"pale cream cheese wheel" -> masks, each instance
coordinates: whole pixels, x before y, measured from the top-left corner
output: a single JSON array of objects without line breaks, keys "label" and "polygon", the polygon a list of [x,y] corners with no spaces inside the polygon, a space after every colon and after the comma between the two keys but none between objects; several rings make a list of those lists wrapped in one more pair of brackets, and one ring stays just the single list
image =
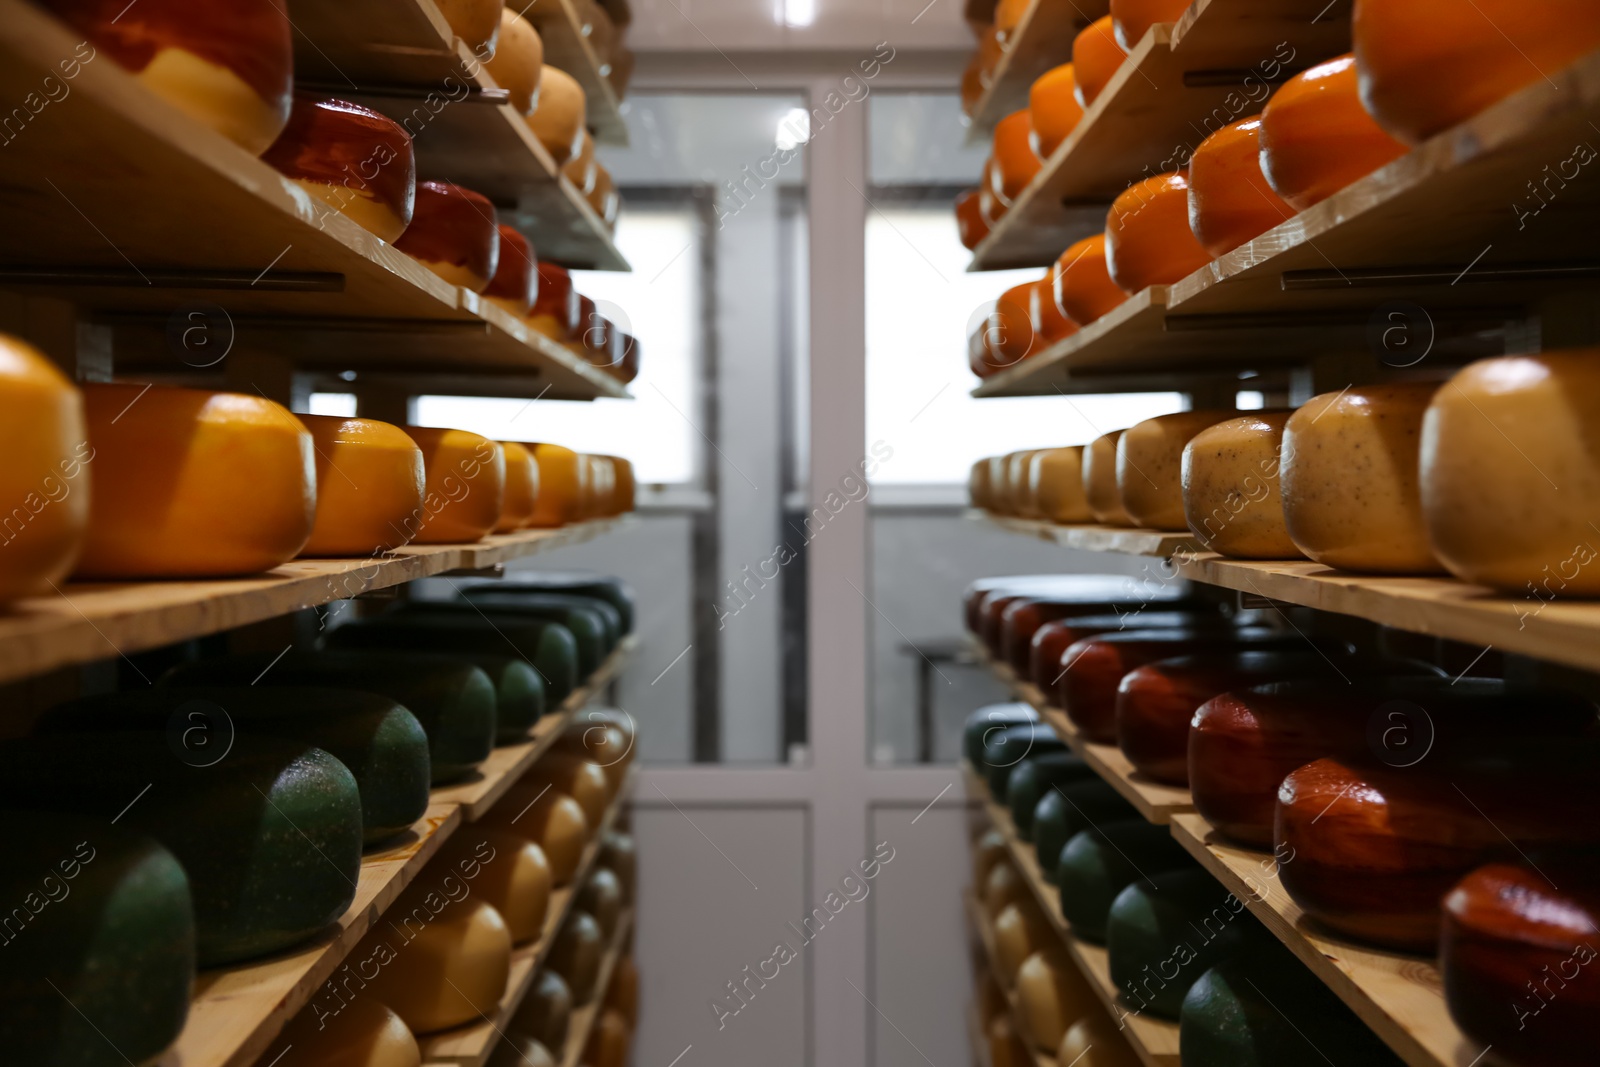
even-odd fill
[{"label": "pale cream cheese wheel", "polygon": [[1117,443],[1117,483],[1124,509],[1135,525],[1156,530],[1183,531],[1188,529],[1184,511],[1181,472],[1183,451],[1189,440],[1201,431],[1236,414],[1230,410],[1204,409],[1170,414],[1145,420],[1125,431]]},{"label": "pale cream cheese wheel", "polygon": [[1557,596],[1600,596],[1600,350],[1589,349],[1483,360],[1464,368],[1434,396],[1423,423],[1420,471],[1423,510],[1432,547],[1446,567],[1461,579],[1544,601]]},{"label": "pale cream cheese wheel", "polygon": [[1035,952],[1049,945],[1054,938],[1054,934],[1030,894],[1008,905],[994,920],[993,933],[1000,979],[1007,987],[1015,987],[1020,969],[1025,960]]},{"label": "pale cream cheese wheel", "polygon": [[1008,458],[1006,491],[1007,513],[1016,517],[1029,519],[1038,518],[1037,502],[1030,492],[1030,462],[1039,450],[1024,450],[1010,454]]},{"label": "pale cream cheese wheel", "polygon": [[472,1022],[496,1012],[508,980],[512,942],[504,920],[491,905],[468,896],[433,913],[429,904],[443,898],[433,886],[434,878],[422,877],[392,906],[353,958],[382,960],[376,945],[381,941],[392,953],[364,992],[392,1008],[414,1033],[430,1033]]},{"label": "pale cream cheese wheel", "polygon": [[1351,571],[1400,574],[1432,574],[1443,569],[1430,547],[1423,519],[1419,483],[1419,457],[1423,416],[1437,387],[1432,382],[1355,387],[1314,397],[1294,413],[1286,424],[1282,446],[1281,490],[1288,534],[1298,548],[1317,563]]},{"label": "pale cream cheese wheel", "polygon": [[1099,1004],[1078,970],[1059,945],[1052,945],[1035,952],[1024,961],[1018,972],[1016,994],[1025,1036],[1041,1049],[1054,1052],[1070,1026],[1090,1011],[1099,1010]]},{"label": "pale cream cheese wheel", "polygon": [[546,63],[541,69],[537,105],[526,121],[535,136],[551,154],[558,165],[567,164],[579,147],[580,135],[586,126],[586,103],[583,88],[572,76]]},{"label": "pale cream cheese wheel", "polygon": [[1083,460],[1083,475],[1085,494],[1091,512],[1096,522],[1112,526],[1133,526],[1132,521],[1123,506],[1117,481],[1116,468],[1117,443],[1124,431],[1115,431],[1097,438],[1085,448]]},{"label": "pale cream cheese wheel", "polygon": [[1017,901],[1026,899],[1030,891],[1022,876],[1008,860],[1001,860],[990,869],[982,887],[983,910],[992,922],[1008,907]]},{"label": "pale cream cheese wheel", "polygon": [[972,507],[989,511],[991,503],[991,490],[989,478],[990,465],[987,457],[972,464],[969,474],[968,485],[969,502]]},{"label": "pale cream cheese wheel", "polygon": [[1034,454],[1029,467],[1030,495],[1039,518],[1056,524],[1088,523],[1093,517],[1084,488],[1083,461],[1084,449],[1080,446],[1041,450]]},{"label": "pale cream cheese wheel", "polygon": [[508,92],[510,106],[522,117],[533,111],[539,89],[544,53],[543,41],[530,22],[509,7],[502,8],[498,45],[494,56],[484,64],[494,83]]},{"label": "pale cream cheese wheel", "polygon": [[1226,556],[1247,559],[1297,559],[1303,555],[1288,536],[1280,490],[1280,451],[1283,431],[1292,411],[1255,411],[1208,427],[1192,438],[1183,451],[1181,476],[1184,508],[1189,529],[1206,548]]}]

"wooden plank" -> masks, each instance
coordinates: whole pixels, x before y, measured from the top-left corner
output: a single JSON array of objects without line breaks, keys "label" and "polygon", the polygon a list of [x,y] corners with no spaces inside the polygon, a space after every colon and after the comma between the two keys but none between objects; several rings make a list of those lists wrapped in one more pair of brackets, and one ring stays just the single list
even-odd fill
[{"label": "wooden plank", "polygon": [[[531,13],[542,35],[546,62],[573,76],[586,92],[587,123],[597,143],[628,146],[628,130],[620,111],[620,103],[608,79],[609,65],[601,61],[583,31],[582,21],[572,0],[538,0],[540,11]],[[548,6],[559,4],[560,13],[545,13]]]},{"label": "wooden plank", "polygon": [[579,1067],[587,1043],[603,1011],[605,995],[616,966],[627,953],[628,940],[634,916],[630,907],[619,918],[616,931],[601,963],[597,976],[594,995],[588,1003],[574,1010],[570,1019],[567,1043],[560,1061],[561,1067]]},{"label": "wooden plank", "polygon": [[991,84],[981,97],[971,116],[967,144],[987,143],[997,122],[1011,112],[1028,106],[1031,86],[1038,77],[1058,65],[1071,62],[1074,39],[1081,29],[1106,14],[1109,8],[1109,0],[1085,0],[1081,3],[1063,4],[1056,0],[1034,0],[1013,34],[1012,41],[995,70]]},{"label": "wooden plank", "polygon": [[1481,1061],[1485,1052],[1460,1033],[1449,1016],[1443,997],[1442,980],[1432,959],[1382,951],[1326,935],[1306,919],[1281,886],[1272,854],[1235,847],[1217,840],[1208,823],[1198,815],[1182,815],[1172,821],[1172,835],[1382,1039],[1411,1067],[1471,1067]]},{"label": "wooden plank", "polygon": [[973,508],[966,513],[973,520],[993,524],[1010,532],[1032,537],[1064,547],[1088,551],[1168,558],[1178,551],[1198,552],[1200,548],[1191,534],[1089,524],[1066,525],[993,514]]}]

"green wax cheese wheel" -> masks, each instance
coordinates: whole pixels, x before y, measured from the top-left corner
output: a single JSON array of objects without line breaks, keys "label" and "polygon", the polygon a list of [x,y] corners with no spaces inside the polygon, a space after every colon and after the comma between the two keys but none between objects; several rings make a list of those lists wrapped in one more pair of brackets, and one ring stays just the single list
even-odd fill
[{"label": "green wax cheese wheel", "polygon": [[376,651],[290,652],[277,657],[272,653],[245,653],[180,665],[167,672],[158,684],[167,687],[226,685],[321,687],[374,692],[395,699],[414,714],[429,738],[433,785],[446,784],[467,775],[491,753],[496,733],[496,694],[493,681],[479,667],[452,657]]},{"label": "green wax cheese wheel", "polygon": [[469,658],[478,655],[507,655],[530,664],[543,682],[546,708],[556,708],[580,682],[577,640],[565,626],[544,620],[499,618],[496,622],[477,612],[414,610],[381,618],[358,620],[336,627],[324,640],[329,649],[414,650]]},{"label": "green wax cheese wheel", "polygon": [[526,613],[562,621],[558,613],[562,611],[580,610],[594,614],[600,620],[602,645],[605,654],[609,654],[620,642],[624,632],[622,614],[608,601],[600,598],[559,593],[530,592],[486,597],[481,594],[468,601],[457,603],[456,607],[475,612],[484,611],[491,615],[501,613],[514,615]]},{"label": "green wax cheese wheel", "polygon": [[1031,841],[1034,810],[1043,793],[1056,785],[1093,778],[1096,774],[1081,758],[1069,752],[1050,752],[1025,758],[1012,771],[1007,783],[1006,800],[1019,836],[1022,840]]},{"label": "green wax cheese wheel", "polygon": [[997,803],[1004,803],[1011,773],[1027,757],[1067,751],[1066,746],[1047,723],[1034,722],[1008,728],[989,736],[978,769],[985,777],[992,797]]},{"label": "green wax cheese wheel", "polygon": [[0,813],[6,824],[6,863],[0,867],[0,898],[8,910],[0,916],[0,1036],[7,1063],[83,1067],[119,1067],[153,1059],[179,1036],[187,1014],[195,968],[195,928],[189,882],[177,858],[151,838],[110,823],[111,815],[91,817],[9,809]]},{"label": "green wax cheese wheel", "polygon": [[1097,778],[1053,786],[1043,793],[1033,813],[1033,840],[1038,861],[1046,880],[1055,885],[1059,859],[1066,842],[1079,833],[1096,825],[1138,817],[1136,810],[1109,784]]},{"label": "green wax cheese wheel", "polygon": [[1256,921],[1245,912],[1245,905],[1202,868],[1167,872],[1126,886],[1113,901],[1107,921],[1107,945],[1110,974],[1123,1002],[1130,1008],[1177,1020],[1187,991],[1204,972],[1238,950]]},{"label": "green wax cheese wheel", "polygon": [[528,731],[546,710],[544,682],[535,669],[522,659],[506,655],[469,654],[461,657],[484,671],[496,686],[496,743],[500,745],[518,744],[527,740]]},{"label": "green wax cheese wheel", "polygon": [[430,621],[446,619],[463,619],[473,626],[492,633],[518,623],[539,622],[557,624],[569,630],[576,643],[578,682],[587,677],[602,663],[610,650],[605,623],[595,602],[585,606],[557,605],[534,606],[498,604],[490,608],[469,602],[430,602],[406,605],[388,619],[422,619]]},{"label": "green wax cheese wheel", "polygon": [[114,819],[120,827],[153,837],[182,863],[193,895],[199,965],[207,968],[280,952],[322,931],[346,911],[354,897],[361,862],[362,820],[359,790],[350,770],[324,750],[285,739],[236,736],[226,753],[206,766],[190,765],[200,759],[163,737],[144,732],[59,733],[0,743],[0,804],[31,806]]},{"label": "green wax cheese wheel", "polygon": [[427,734],[412,713],[389,697],[367,692],[306,687],[209,687],[148,689],[84,698],[47,711],[35,729],[42,733],[118,730],[161,731],[195,762],[206,763],[210,752],[221,753],[235,732],[287,738],[319,747],[339,759],[352,773],[360,790],[365,842],[370,845],[407,830],[427,812],[431,771]]},{"label": "green wax cheese wheel", "polygon": [[1136,881],[1172,870],[1193,866],[1195,862],[1171,835],[1170,828],[1138,819],[1107,823],[1076,834],[1061,850],[1056,873],[1063,913],[1077,938],[1103,945],[1106,935],[1106,924],[1111,905],[1122,889]]},{"label": "green wax cheese wheel", "polygon": [[964,726],[963,751],[966,758],[977,770],[985,766],[984,760],[988,739],[1009,727],[1038,721],[1039,713],[1030,705],[1019,702],[1009,702],[981,707],[968,715]]},{"label": "green wax cheese wheel", "polygon": [[1253,937],[1238,954],[1213,966],[1196,980],[1183,1000],[1180,1016],[1180,1054],[1183,1067],[1277,1067],[1284,1064],[1334,1063],[1379,1067],[1397,1067],[1403,1062],[1287,949],[1269,937]]},{"label": "green wax cheese wheel", "polygon": [[633,589],[620,578],[591,572],[538,572],[534,573],[519,573],[514,581],[492,581],[465,587],[460,594],[466,599],[485,603],[518,597],[525,594],[560,593],[603,600],[611,604],[619,612],[622,634],[632,633],[635,625],[635,599]]}]

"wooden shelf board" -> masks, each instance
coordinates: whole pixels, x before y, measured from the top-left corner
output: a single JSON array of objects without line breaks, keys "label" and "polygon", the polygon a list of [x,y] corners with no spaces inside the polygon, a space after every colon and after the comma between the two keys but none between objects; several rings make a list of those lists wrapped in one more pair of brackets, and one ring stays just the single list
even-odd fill
[{"label": "wooden shelf board", "polygon": [[1064,4],[1051,0],[1034,0],[1014,32],[1012,43],[995,69],[992,83],[980,98],[971,116],[966,140],[969,145],[987,143],[996,124],[1009,113],[1028,107],[1030,87],[1037,78],[1058,65],[1071,62],[1073,41],[1082,28],[1106,14],[1109,8],[1108,0],[1085,0],[1081,3]]},{"label": "wooden shelf board", "polygon": [[605,995],[616,966],[626,954],[629,937],[634,916],[630,907],[618,919],[617,928],[597,973],[594,995],[588,1003],[574,1009],[570,1021],[566,1046],[559,1062],[561,1067],[579,1067],[587,1043],[603,1011]]},{"label": "wooden shelf board", "polygon": [[972,508],[966,513],[972,520],[992,524],[1010,532],[1033,537],[1068,548],[1090,551],[1168,558],[1179,550],[1200,551],[1195,539],[1191,534],[1097,525],[1065,525],[998,515]]},{"label": "wooden shelf board", "polygon": [[358,0],[332,5],[312,0],[287,0],[287,11],[294,27],[295,73],[298,79],[337,92],[340,85],[353,93],[359,86],[422,86],[443,84],[447,78],[463,76],[449,24],[432,0]]},{"label": "wooden shelf board", "polygon": [[1279,882],[1272,854],[1237,847],[1216,840],[1208,823],[1198,815],[1182,815],[1172,821],[1173,836],[1185,847],[1322,981],[1411,1067],[1471,1067],[1481,1061],[1485,1050],[1474,1045],[1453,1025],[1445,1005],[1440,975],[1432,960],[1369,948],[1323,933],[1304,917]]},{"label": "wooden shelf board", "polygon": [[605,519],[554,530],[531,530],[493,537],[478,545],[407,546],[387,558],[356,560],[294,560],[261,576],[196,581],[66,582],[58,594],[15,601],[0,608],[0,683],[62,667],[116,657],[222,631],[394,585],[463,568],[475,569],[586,540],[616,526],[622,519]]}]

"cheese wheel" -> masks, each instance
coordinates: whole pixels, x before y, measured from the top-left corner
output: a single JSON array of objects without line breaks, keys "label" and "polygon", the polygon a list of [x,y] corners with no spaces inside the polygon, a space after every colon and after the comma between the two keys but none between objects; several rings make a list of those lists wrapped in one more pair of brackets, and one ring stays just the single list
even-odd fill
[{"label": "cheese wheel", "polygon": [[611,794],[610,786],[604,771],[599,764],[572,753],[556,751],[548,753],[535,763],[517,784],[523,787],[542,787],[549,785],[555,792],[572,797],[583,811],[590,828],[598,827],[604,816]]},{"label": "cheese wheel", "polygon": [[1007,467],[1006,501],[1008,514],[1025,519],[1033,519],[1038,517],[1037,501],[1033,495],[1030,474],[1032,460],[1039,450],[1025,450],[1010,454]]},{"label": "cheese wheel", "polygon": [[576,335],[580,327],[580,303],[569,272],[554,264],[542,261],[537,263],[538,282],[535,303],[526,320],[530,327],[557,341],[565,341]]},{"label": "cheese wheel", "polygon": [[410,542],[420,527],[423,512],[424,462],[420,447],[400,428],[383,422],[352,417],[304,415],[298,417],[312,437],[315,460],[317,497],[314,526],[301,556],[357,556],[382,554]]},{"label": "cheese wheel", "polygon": [[1037,175],[1042,168],[1042,163],[1033,146],[1031,116],[1026,108],[1009,113],[997,123],[993,135],[992,157],[995,163],[992,173],[995,192],[1000,199],[1008,203],[1014,201]]},{"label": "cheese wheel", "polygon": [[1428,574],[1442,571],[1428,540],[1421,504],[1418,464],[1423,415],[1437,387],[1431,383],[1357,387],[1315,397],[1296,411],[1286,423],[1282,443],[1281,491],[1287,529],[1295,545],[1310,558],[1329,567],[1377,573]]},{"label": "cheese wheel", "polygon": [[425,487],[422,519],[414,540],[422,544],[476,542],[492,530],[500,519],[505,493],[505,460],[503,451],[494,441],[469,431],[440,428],[408,426],[402,428],[422,450],[425,468]]},{"label": "cheese wheel", "polygon": [[586,200],[608,229],[614,231],[619,213],[621,202],[612,175],[604,165],[596,161],[594,186],[587,195]]},{"label": "cheese wheel", "polygon": [[558,888],[570,884],[578,866],[590,829],[581,807],[572,798],[543,785],[525,785],[520,783],[511,788],[506,795],[481,821],[481,825],[517,834],[537,844],[544,853],[550,868],[553,885]]},{"label": "cheese wheel", "polygon": [[1034,1061],[1026,1044],[1014,1031],[1009,1014],[1001,1014],[990,1023],[988,1033],[989,1055],[989,1067],[1034,1067]]},{"label": "cheese wheel", "polygon": [[412,136],[396,122],[375,111],[338,99],[296,96],[287,125],[261,158],[310,195],[387,242],[396,242],[413,218],[416,178]]},{"label": "cheese wheel", "polygon": [[1307,69],[1279,87],[1262,112],[1259,134],[1261,168],[1271,188],[1294,209],[1301,212],[1403,155],[1407,148],[1377,125],[1360,101],[1354,57],[1346,55]]},{"label": "cheese wheel", "polygon": [[82,394],[35,347],[0,333],[0,451],[8,460],[0,469],[0,498],[10,510],[0,514],[0,603],[17,597],[45,594],[67,577],[84,543],[90,522],[90,466],[95,454],[88,439]]},{"label": "cheese wheel", "polygon": [[1172,171],[1134,183],[1114,200],[1107,219],[1105,252],[1110,278],[1130,295],[1151,285],[1172,285],[1210,262],[1213,257],[1199,242],[1189,224],[1189,188],[1186,174]]},{"label": "cheese wheel", "polygon": [[537,298],[539,277],[535,252],[526,238],[511,226],[500,224],[497,228],[499,239],[499,254],[495,272],[483,294],[490,302],[517,317],[524,317],[530,314]]},{"label": "cheese wheel", "polygon": [[615,933],[624,905],[621,881],[614,872],[600,866],[595,870],[575,898],[576,907],[594,916],[599,926],[604,940],[609,943]]},{"label": "cheese wheel", "polygon": [[526,119],[527,125],[559,166],[568,162],[579,146],[580,135],[586,127],[586,107],[584,90],[572,75],[547,64],[540,69],[537,107]]},{"label": "cheese wheel", "polygon": [[1054,939],[1054,934],[1031,895],[1031,890],[1024,888],[1022,896],[1002,910],[994,919],[993,934],[1000,978],[1007,987],[1014,987],[1022,964],[1029,956],[1050,944]]},{"label": "cheese wheel", "polygon": [[586,711],[579,721],[572,723],[554,747],[561,752],[578,757],[587,762],[586,774],[592,774],[594,768],[598,767],[605,785],[609,788],[609,796],[615,796],[631,762],[633,753],[633,743],[627,731]]},{"label": "cheese wheel", "polygon": [[564,978],[553,969],[547,967],[540,971],[531,988],[514,1015],[508,1028],[509,1033],[537,1041],[548,1048],[563,1048],[567,1039],[573,1003],[571,991]]},{"label": "cheese wheel", "polygon": [[625,902],[631,903],[636,895],[637,860],[635,843],[630,835],[613,829],[602,837],[598,863],[617,874],[622,883]]},{"label": "cheese wheel", "polygon": [[426,181],[417,183],[412,221],[394,245],[445,281],[477,293],[485,292],[496,274],[500,253],[500,241],[497,211],[492,203],[480,193],[450,183]]},{"label": "cheese wheel", "polygon": [[1043,160],[1048,160],[1078,125],[1083,116],[1083,108],[1077,97],[1077,89],[1074,64],[1066,63],[1053,68],[1034,81],[1029,92],[1029,108],[1035,153]]},{"label": "cheese wheel", "polygon": [[1036,348],[1042,351],[1077,332],[1079,328],[1077,324],[1063,315],[1054,299],[1054,272],[1053,267],[1045,276],[1029,287],[1029,315],[1031,327],[1037,339]]},{"label": "cheese wheel", "polygon": [[983,218],[979,208],[979,190],[973,189],[964,192],[957,198],[954,209],[957,221],[959,238],[964,247],[972,250],[988,236],[989,228]]},{"label": "cheese wheel", "polygon": [[[984,91],[992,85],[996,70],[1005,55],[1005,51],[999,39],[998,27],[991,25],[980,37],[975,54],[977,79],[976,92],[973,96],[972,103],[976,104]],[[972,109],[967,108],[969,115]]]},{"label": "cheese wheel", "polygon": [[1083,471],[1085,494],[1090,510],[1097,522],[1112,526],[1133,526],[1134,522],[1123,505],[1117,477],[1118,444],[1124,431],[1115,431],[1097,438],[1086,447],[1083,460]]},{"label": "cheese wheel", "polygon": [[293,1067],[420,1067],[421,1052],[411,1032],[399,1015],[373,997],[356,996],[343,1003],[337,1010],[305,1010],[296,1015],[277,1043],[263,1058],[265,1062]]},{"label": "cheese wheel", "polygon": [[80,578],[204,577],[249,574],[271,569],[299,554],[313,530],[317,490],[311,435],[287,409],[260,396],[132,384],[84,384],[83,391],[93,478],[87,539],[73,575]]},{"label": "cheese wheel", "polygon": [[1398,139],[1413,145],[1468,118],[1523,87],[1549,79],[1578,58],[1600,46],[1600,8],[1586,0],[1545,0],[1537,5],[1508,0],[1428,0],[1420,3],[1396,4],[1357,0],[1353,14],[1352,30],[1363,103],[1381,126]]},{"label": "cheese wheel", "polygon": [[1109,14],[1098,19],[1085,28],[1075,37],[1072,49],[1072,58],[1076,83],[1075,92],[1079,104],[1086,109],[1092,104],[1126,59],[1127,53],[1116,37],[1112,18]]},{"label": "cheese wheel", "polygon": [[1035,952],[1022,963],[1017,976],[1017,998],[1023,1027],[1027,1036],[1040,1049],[1053,1052],[1060,1044],[1069,1026],[1090,1012],[1100,1010],[1094,994],[1088,987],[1081,973],[1058,943]]},{"label": "cheese wheel", "polygon": [[583,1064],[587,1067],[625,1067],[631,1035],[628,1024],[621,1014],[615,1011],[606,1010],[601,1012],[600,1017],[590,1035],[583,1052]]},{"label": "cheese wheel", "polygon": [[624,955],[615,965],[605,994],[604,1005],[606,1009],[618,1012],[632,1029],[638,1024],[639,980],[639,970],[632,956]]},{"label": "cheese wheel", "polygon": [[523,944],[542,936],[553,886],[550,865],[539,845],[520,834],[476,824],[468,824],[453,835],[430,866],[454,873],[471,884],[473,894],[492,906],[502,916],[513,944]]},{"label": "cheese wheel", "polygon": [[1111,279],[1106,252],[1106,238],[1103,233],[1076,242],[1062,254],[1050,272],[1053,295],[1058,308],[1067,318],[1081,326],[1087,325],[1126,301],[1128,294]]},{"label": "cheese wheel", "polygon": [[1142,628],[1162,629],[1221,625],[1227,620],[1213,609],[1185,601],[1185,610],[1151,610],[1152,604],[1142,598],[1131,603],[1106,605],[1103,614],[1067,614],[1057,611],[1043,613],[1039,624],[1029,635],[1026,628],[1019,628],[1015,639],[1008,637],[1008,657],[1020,676],[1031,679],[1050,700],[1055,700],[1063,672],[1063,654],[1073,645],[1086,638],[1136,625]]},{"label": "cheese wheel", "polygon": [[587,197],[594,191],[597,175],[594,140],[587,130],[580,132],[578,145],[572,157],[562,168],[562,174],[582,196]]},{"label": "cheese wheel", "polygon": [[1125,49],[1131,51],[1156,23],[1176,23],[1190,6],[1189,0],[1110,0],[1110,13],[1118,42]]},{"label": "cheese wheel", "polygon": [[532,454],[526,447],[515,442],[497,442],[505,464],[505,486],[500,516],[494,527],[494,532],[501,533],[516,530],[528,525],[534,513],[538,491],[538,470]]},{"label": "cheese wheel", "polygon": [[356,960],[386,960],[362,993],[390,1007],[415,1034],[432,1033],[493,1016],[508,985],[512,941],[505,922],[490,904],[467,896],[452,904],[430,878],[422,878],[410,888],[385,912],[385,922],[375,927],[351,955]]},{"label": "cheese wheel", "polygon": [[1116,467],[1118,488],[1124,508],[1135,525],[1162,530],[1181,531],[1187,529],[1182,484],[1182,461],[1185,447],[1193,437],[1203,430],[1229,418],[1232,412],[1219,409],[1204,409],[1160,416],[1140,422],[1123,433],[1117,443]]},{"label": "cheese wheel", "polygon": [[514,1033],[507,1033],[505,1037],[494,1049],[487,1062],[487,1067],[557,1067],[557,1062],[551,1052],[539,1041]]},{"label": "cheese wheel", "polygon": [[574,1006],[580,1006],[588,1003],[593,997],[604,948],[599,925],[592,915],[576,909],[570,915],[552,945],[546,965],[563,976],[571,990]]},{"label": "cheese wheel", "polygon": [[1030,891],[1021,875],[1008,859],[1003,859],[990,870],[982,889],[982,902],[985,913],[991,922],[1016,902],[1026,900]]},{"label": "cheese wheel", "polygon": [[1463,370],[1435,394],[1424,419],[1420,463],[1422,505],[1430,542],[1443,564],[1461,579],[1536,599],[1541,603],[1558,596],[1600,596],[1600,562],[1596,562],[1600,535],[1600,454],[1594,446],[1594,427],[1600,424],[1600,369],[1593,349],[1477,361]]},{"label": "cheese wheel", "polygon": [[1029,476],[1038,515],[1046,521],[1061,524],[1090,522],[1092,516],[1084,489],[1083,474],[1083,448],[1075,446],[1037,451],[1030,464]]},{"label": "cheese wheel", "polygon": [[994,18],[993,25],[999,40],[1008,50],[1013,44],[1012,38],[1032,5],[1032,0],[999,0],[994,7]]},{"label": "cheese wheel", "polygon": [[[633,465],[630,460],[622,457],[611,456],[616,485],[613,497],[615,514],[628,514],[635,510],[637,485]],[[634,346],[637,351],[637,341]],[[631,377],[623,380],[630,381]]]},{"label": "cheese wheel", "polygon": [[1182,504],[1188,528],[1207,549],[1236,559],[1296,559],[1304,556],[1289,537],[1285,521],[1280,488],[1281,448],[1284,429],[1291,411],[1260,411],[1228,419],[1200,431],[1184,447],[1181,463]]},{"label": "cheese wheel", "polygon": [[131,72],[144,86],[195,121],[212,128],[255,156],[275,141],[289,117],[293,92],[291,23],[284,7],[273,0],[211,0],[205,4],[174,0],[140,3],[131,9],[116,0],[53,0],[44,6],[79,30],[96,49],[104,49],[116,63]]},{"label": "cheese wheel", "polygon": [[998,829],[990,827],[973,844],[973,885],[982,891],[987,885],[989,876],[995,866],[1005,860],[1007,853],[1007,847],[1004,835]]},{"label": "cheese wheel", "polygon": [[1103,1011],[1088,1011],[1067,1030],[1056,1053],[1059,1064],[1077,1067],[1141,1067],[1141,1062],[1132,1049]]},{"label": "cheese wheel", "polygon": [[534,514],[528,525],[541,528],[559,527],[576,520],[582,486],[578,453],[555,444],[533,443],[529,446],[538,465],[539,489]]},{"label": "cheese wheel", "polygon": [[971,507],[982,509],[989,509],[992,488],[989,479],[989,465],[987,457],[972,464],[969,470],[968,485],[968,500]]},{"label": "cheese wheel", "polygon": [[990,363],[998,369],[1006,369],[1043,350],[1045,346],[1044,341],[1035,331],[1033,317],[1034,283],[1030,282],[1015,286],[1005,291],[996,302],[985,337]]},{"label": "cheese wheel", "polygon": [[489,56],[495,55],[497,38],[501,30],[501,15],[502,5],[496,0],[435,0],[440,11],[444,16],[454,34],[473,52]]},{"label": "cheese wheel", "polygon": [[1295,210],[1282,200],[1268,183],[1261,169],[1259,143],[1261,116],[1255,116],[1230,124],[1209,136],[1197,147],[1189,163],[1188,216],[1192,233],[1210,256],[1221,256],[1250,241],[1293,216]]},{"label": "cheese wheel", "polygon": [[526,116],[534,110],[544,58],[544,49],[542,39],[531,23],[509,7],[501,7],[499,37],[493,56],[484,65],[494,83],[508,92],[510,106],[521,116]]},{"label": "cheese wheel", "polygon": [[1009,209],[1009,202],[1000,200],[995,193],[994,161],[992,157],[987,160],[981,173],[979,191],[978,207],[980,216],[986,226],[991,230],[996,227]]}]

